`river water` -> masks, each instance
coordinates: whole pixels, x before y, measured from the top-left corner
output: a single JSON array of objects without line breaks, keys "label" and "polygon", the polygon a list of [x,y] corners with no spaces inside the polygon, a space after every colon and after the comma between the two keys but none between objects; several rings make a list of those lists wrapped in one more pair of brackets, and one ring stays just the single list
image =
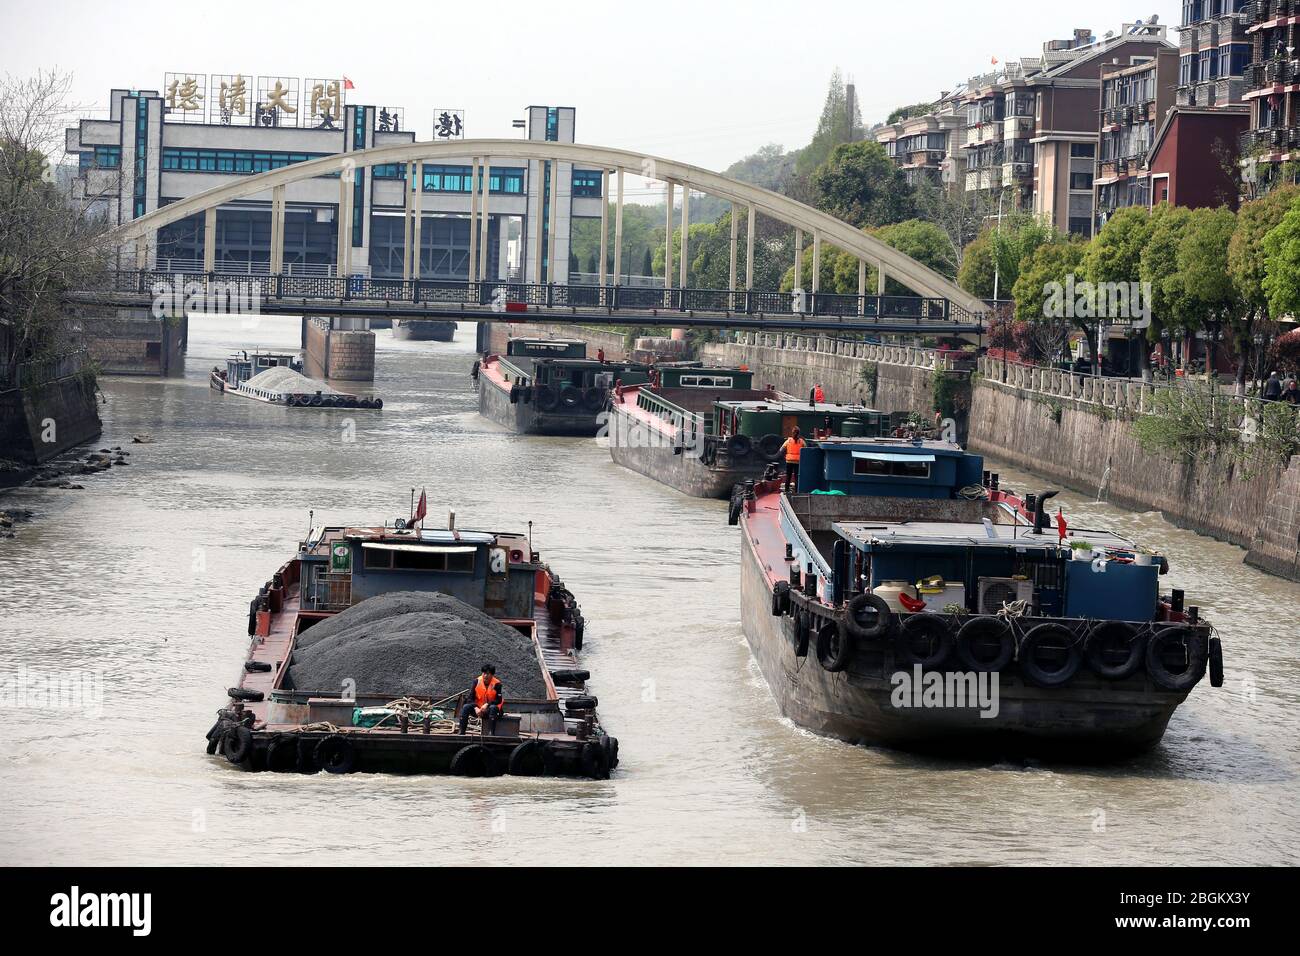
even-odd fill
[{"label": "river water", "polygon": [[[614,465],[594,440],[515,437],[479,418],[470,379],[475,329],[466,322],[452,344],[397,342],[378,331],[376,392],[386,399],[382,413],[290,411],[217,395],[207,388],[206,371],[237,347],[297,347],[297,321],[195,319],[184,379],[104,379],[104,440],[132,450],[131,466],[84,479],[85,491],[23,489],[0,501],[39,513],[0,547],[0,677],[88,674],[90,706],[52,710],[11,706],[0,712],[0,863],[123,864],[237,863],[434,864],[480,858],[499,863],[772,863],[1063,864],[1294,863],[1300,843],[1300,722],[1296,642],[1300,587],[1244,567],[1240,550],[1173,527],[1161,519],[1062,494],[1066,516],[1132,534],[1172,556],[1170,578],[1221,629],[1228,683],[1216,691],[1203,682],[1175,715],[1161,747],[1139,759],[1105,768],[943,761],[850,746],[815,737],[782,719],[749,654],[739,625],[738,532],[725,523],[725,503],[694,500]],[[623,763],[610,781],[250,774],[203,755],[204,735],[244,659],[248,597],[293,550],[310,521],[373,523],[407,513],[411,487],[428,489],[430,521],[454,507],[461,526],[516,530],[532,521],[536,545],[579,598],[589,622],[584,656],[605,724],[620,740]],[[1039,487],[1044,483],[1003,468],[1004,486]],[[151,433],[154,443],[129,445],[138,433]]]}]

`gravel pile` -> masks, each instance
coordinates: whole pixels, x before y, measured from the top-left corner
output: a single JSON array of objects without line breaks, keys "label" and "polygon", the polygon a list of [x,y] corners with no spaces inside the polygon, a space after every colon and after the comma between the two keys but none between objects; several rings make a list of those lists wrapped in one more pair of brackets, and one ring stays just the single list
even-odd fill
[{"label": "gravel pile", "polygon": [[350,678],[359,694],[428,695],[443,697],[471,686],[485,663],[494,664],[507,698],[544,698],[545,685],[531,640],[513,628],[446,594],[423,592],[395,592],[370,598],[310,628],[298,638],[288,677],[293,689],[334,693]]},{"label": "gravel pile", "polygon": [[285,366],[267,369],[247,380],[244,384],[248,387],[275,393],[284,393],[313,394],[317,391],[327,394],[339,394],[323,382],[311,379]]}]

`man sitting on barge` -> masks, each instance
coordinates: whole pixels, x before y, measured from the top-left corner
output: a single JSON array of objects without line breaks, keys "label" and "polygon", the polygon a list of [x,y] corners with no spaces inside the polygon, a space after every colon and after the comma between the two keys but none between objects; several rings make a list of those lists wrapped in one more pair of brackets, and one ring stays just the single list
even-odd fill
[{"label": "man sitting on barge", "polygon": [[473,700],[462,707],[459,717],[458,734],[465,735],[470,715],[477,715],[481,719],[485,735],[491,736],[495,734],[496,722],[502,711],[504,700],[502,693],[502,683],[495,675],[495,666],[489,663],[483,665],[481,673],[471,690]]}]

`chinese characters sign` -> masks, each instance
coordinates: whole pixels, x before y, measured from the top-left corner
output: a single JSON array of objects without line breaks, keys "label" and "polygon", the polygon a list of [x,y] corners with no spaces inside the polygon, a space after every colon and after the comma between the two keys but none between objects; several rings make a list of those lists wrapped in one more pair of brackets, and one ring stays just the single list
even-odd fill
[{"label": "chinese characters sign", "polygon": [[340,79],[312,78],[300,81],[297,77],[273,76],[252,77],[244,74],[206,76],[202,74],[168,73],[165,77],[163,96],[167,122],[208,123],[218,125],[339,129],[342,125],[345,85]]},{"label": "chinese characters sign", "polygon": [[395,133],[405,131],[404,109],[400,107],[376,107],[374,117],[374,131],[379,132],[390,132]]},{"label": "chinese characters sign", "polygon": [[441,140],[464,139],[464,110],[452,109],[445,110],[435,110],[433,131],[434,139]]}]

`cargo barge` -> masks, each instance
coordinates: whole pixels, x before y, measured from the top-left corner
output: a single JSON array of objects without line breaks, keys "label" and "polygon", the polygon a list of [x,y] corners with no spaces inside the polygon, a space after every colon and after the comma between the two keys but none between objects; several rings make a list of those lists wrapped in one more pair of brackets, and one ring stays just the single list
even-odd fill
[{"label": "cargo barge", "polygon": [[471,373],[478,389],[480,414],[518,433],[594,437],[606,421],[607,408],[615,383],[627,385],[648,381],[649,366],[587,358],[585,342],[518,338],[508,340],[505,355],[488,354],[476,362]]},{"label": "cargo barge", "polygon": [[453,321],[418,319],[391,319],[392,337],[397,340],[452,342],[457,328],[457,323]]},{"label": "cargo barge", "polygon": [[227,359],[225,370],[215,367],[209,373],[209,387],[221,394],[229,394],[259,402],[288,407],[336,408],[380,410],[383,406],[383,399],[338,392],[324,383],[303,376],[303,364],[296,353],[271,353],[239,351]]},{"label": "cargo barge", "polygon": [[611,403],[608,435],[611,457],[617,464],[645,475],[694,497],[727,499],[736,484],[763,477],[770,466],[781,461],[783,443],[797,426],[803,435],[878,436],[888,430],[888,416],[862,406],[798,400],[769,386],[755,390],[752,370],[711,368],[686,363],[654,366],[650,383],[616,387]]},{"label": "cargo barge", "polygon": [[[618,742],[602,728],[577,655],[583,644],[585,621],[573,595],[531,547],[529,535],[456,530],[453,514],[447,529],[426,530],[401,518],[382,527],[316,527],[259,591],[250,608],[250,643],[242,675],[208,733],[207,750],[246,770],[347,773],[352,772],[445,773],[464,776],[547,775],[606,778],[619,763]],[[406,596],[414,591],[454,599],[529,641],[521,667],[535,669],[528,681],[544,692],[525,697],[505,684],[503,713],[492,723],[475,715],[465,734],[457,732],[457,719],[479,667],[444,686],[295,687],[294,672],[311,629],[344,613],[368,610],[367,600]],[[390,674],[388,657],[379,658],[380,673]],[[391,679],[370,677],[372,684]]]},{"label": "cargo barge", "polygon": [[1090,761],[1122,758],[1157,745],[1176,709],[1209,669],[1212,686],[1223,685],[1222,649],[1213,629],[1176,590],[1162,597],[1158,581],[1168,562],[1112,532],[1070,528],[1061,513],[1054,528],[1044,505],[1055,492],[1018,497],[982,470],[982,459],[943,442],[857,441],[840,439],[804,449],[797,492],[786,495],[779,481],[758,481],[737,490],[729,517],[742,528],[742,628],[781,712],[803,728],[854,743],[968,756],[1027,756]]}]

